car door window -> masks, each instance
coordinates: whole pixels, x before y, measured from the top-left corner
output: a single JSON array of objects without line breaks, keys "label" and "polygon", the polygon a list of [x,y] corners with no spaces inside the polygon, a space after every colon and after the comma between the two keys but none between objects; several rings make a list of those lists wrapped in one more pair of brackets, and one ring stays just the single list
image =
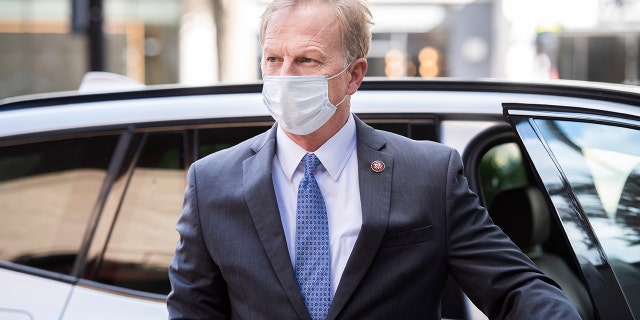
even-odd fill
[{"label": "car door window", "polygon": [[170,289],[166,271],[172,257],[178,237],[175,227],[181,207],[185,182],[184,141],[185,133],[181,131],[164,133],[145,133],[139,148],[138,155],[134,156],[132,168],[129,173],[121,176],[114,184],[111,196],[105,207],[103,218],[108,227],[99,229],[96,238],[106,240],[97,242],[92,251],[85,276],[87,279],[124,288],[161,294],[167,294]]},{"label": "car door window", "polygon": [[629,128],[593,123],[570,121],[536,119],[536,124],[562,169],[577,199],[584,211],[598,239],[636,318],[640,318],[640,150],[638,146],[640,139],[640,131]]},{"label": "car door window", "polygon": [[84,278],[112,286],[160,295],[169,294],[170,286],[167,270],[172,258],[179,236],[175,229],[178,218],[181,211],[186,183],[186,169],[190,164],[190,160],[203,157],[210,153],[227,148],[268,129],[270,125],[227,125],[221,127],[168,132],[140,133],[136,143],[138,155],[132,155],[131,168],[128,173],[124,173],[115,181],[102,216],[103,222],[97,230],[94,243],[90,251],[89,258]]},{"label": "car door window", "polygon": [[105,136],[77,138],[0,147],[0,237],[0,260],[64,274],[71,274],[73,265],[88,226],[88,223],[107,173],[108,166],[118,140],[116,134]]},{"label": "car door window", "polygon": [[[144,292],[161,295],[169,294],[170,288],[167,271],[178,240],[175,226],[181,210],[186,180],[186,169],[192,161],[237,144],[266,131],[273,125],[269,122],[222,123],[208,128],[187,129],[171,132],[159,132],[137,133],[133,143],[137,156],[128,152],[126,163],[131,163],[131,169],[122,168],[110,191],[90,248],[83,278],[116,287]],[[373,125],[391,125],[406,135],[413,133],[417,138],[435,138],[433,120],[408,123],[398,120],[388,121],[377,119]]]}]

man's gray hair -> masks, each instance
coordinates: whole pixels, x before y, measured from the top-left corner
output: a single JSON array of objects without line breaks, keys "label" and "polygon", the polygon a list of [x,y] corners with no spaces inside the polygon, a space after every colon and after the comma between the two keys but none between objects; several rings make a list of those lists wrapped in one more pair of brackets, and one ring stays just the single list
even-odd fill
[{"label": "man's gray hair", "polygon": [[367,4],[364,0],[273,0],[267,7],[261,16],[260,31],[260,44],[263,45],[266,30],[269,23],[280,14],[300,6],[309,5],[327,5],[333,8],[340,25],[342,36],[342,45],[344,49],[345,67],[354,60],[360,58],[366,58],[369,52],[371,43],[371,27],[373,24],[372,16]]}]

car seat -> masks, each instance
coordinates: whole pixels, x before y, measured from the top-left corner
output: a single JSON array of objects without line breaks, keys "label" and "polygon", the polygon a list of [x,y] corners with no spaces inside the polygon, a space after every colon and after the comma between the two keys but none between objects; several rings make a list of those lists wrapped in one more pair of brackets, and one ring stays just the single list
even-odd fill
[{"label": "car seat", "polygon": [[527,186],[503,191],[496,195],[489,209],[489,213],[495,224],[499,226],[524,253],[528,255],[541,271],[558,283],[583,319],[593,319],[593,308],[588,294],[584,286],[560,256],[544,251],[542,245],[549,237],[551,226],[551,213],[542,192],[537,187]]}]

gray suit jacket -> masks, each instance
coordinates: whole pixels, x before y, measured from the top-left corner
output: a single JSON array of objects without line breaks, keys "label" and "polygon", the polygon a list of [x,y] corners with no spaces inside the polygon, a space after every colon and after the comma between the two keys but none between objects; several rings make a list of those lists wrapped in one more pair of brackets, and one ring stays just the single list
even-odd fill
[{"label": "gray suit jacket", "polygon": [[[577,314],[564,295],[551,280],[539,272],[532,263],[491,221],[485,209],[480,206],[476,195],[469,190],[458,152],[438,143],[411,140],[401,136],[373,129],[357,119],[357,149],[363,224],[329,311],[328,319],[434,319],[439,317],[439,302],[448,274],[453,276],[471,299],[491,318],[579,319]],[[190,168],[182,213],[176,227],[181,236],[169,272],[172,288],[167,303],[171,319],[308,319],[306,308],[296,282],[282,226],[272,180],[272,163],[276,143],[275,126],[271,130],[231,148],[215,153],[196,162]],[[384,162],[387,168],[378,174],[369,165],[376,160]]]}]

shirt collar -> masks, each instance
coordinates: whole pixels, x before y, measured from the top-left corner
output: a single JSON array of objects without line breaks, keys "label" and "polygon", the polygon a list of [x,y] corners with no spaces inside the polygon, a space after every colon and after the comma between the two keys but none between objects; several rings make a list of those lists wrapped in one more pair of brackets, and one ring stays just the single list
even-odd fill
[{"label": "shirt collar", "polygon": [[[355,149],[356,145],[356,132],[355,121],[352,114],[350,115],[345,125],[334,135],[317,150],[314,153],[319,159],[326,170],[334,181],[338,179]],[[276,136],[276,155],[284,173],[289,181],[292,181],[293,175],[300,164],[302,159],[307,152],[288,137],[278,125]]]}]

